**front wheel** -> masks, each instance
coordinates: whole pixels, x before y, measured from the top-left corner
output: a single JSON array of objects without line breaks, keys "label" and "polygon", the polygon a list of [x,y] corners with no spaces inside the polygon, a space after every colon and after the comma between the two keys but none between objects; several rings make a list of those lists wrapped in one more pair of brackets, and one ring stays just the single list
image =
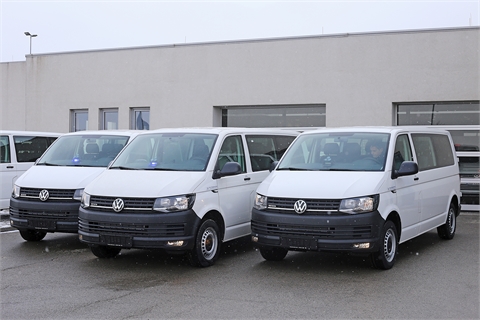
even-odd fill
[{"label": "front wheel", "polygon": [[275,247],[260,247],[260,252],[263,258],[268,261],[280,261],[284,259],[288,252],[288,250],[283,248]]},{"label": "front wheel", "polygon": [[220,252],[220,244],[219,229],[217,224],[214,220],[208,219],[203,222],[199,228],[197,233],[195,242],[195,246],[189,254],[189,261],[192,266],[201,267],[208,267],[214,264],[218,257]]},{"label": "front wheel", "polygon": [[39,231],[35,230],[19,230],[21,236],[24,240],[29,241],[36,242],[40,241],[46,236],[46,232]]},{"label": "front wheel", "polygon": [[101,258],[112,258],[116,256],[120,253],[121,249],[122,248],[117,247],[99,246],[90,246],[90,248],[92,252],[96,257]]},{"label": "front wheel", "polygon": [[397,231],[395,225],[392,221],[386,221],[382,229],[381,236],[381,241],[380,250],[376,252],[371,255],[373,265],[377,268],[386,270],[392,268],[395,262],[397,251],[398,242],[397,237]]},{"label": "front wheel", "polygon": [[456,210],[457,212],[455,205],[451,202],[448,212],[447,216],[446,223],[437,228],[437,232],[440,238],[443,239],[449,240],[453,239],[455,234],[456,228]]}]

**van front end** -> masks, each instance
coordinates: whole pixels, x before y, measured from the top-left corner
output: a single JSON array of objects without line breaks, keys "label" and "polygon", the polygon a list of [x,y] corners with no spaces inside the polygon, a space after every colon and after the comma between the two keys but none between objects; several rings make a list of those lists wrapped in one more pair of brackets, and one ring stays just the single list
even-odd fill
[{"label": "van front end", "polygon": [[156,199],[134,198],[124,198],[86,195],[88,205],[83,201],[79,213],[79,240],[90,245],[94,254],[102,258],[109,256],[104,252],[110,252],[113,257],[123,248],[128,249],[132,248],[145,249],[164,249],[169,252],[177,252],[181,253],[193,249],[195,244],[195,233],[200,223],[200,219],[192,209],[192,205],[194,196],[186,196],[187,200],[184,208],[163,211],[154,210]]},{"label": "van front end", "polygon": [[23,188],[15,186],[14,191],[10,200],[10,205],[9,209],[11,226],[20,230],[21,236],[28,241],[39,241],[49,232],[77,233],[78,227],[78,212],[80,204],[80,196],[83,189],[74,190],[31,188]]},{"label": "van front end", "polygon": [[295,251],[317,251],[340,252],[371,253],[379,250],[380,232],[385,221],[376,208],[372,211],[352,214],[339,211],[342,200],[268,198],[268,205],[259,204],[263,196],[257,194],[256,204],[252,211],[252,240],[258,246],[265,249],[275,247]]}]

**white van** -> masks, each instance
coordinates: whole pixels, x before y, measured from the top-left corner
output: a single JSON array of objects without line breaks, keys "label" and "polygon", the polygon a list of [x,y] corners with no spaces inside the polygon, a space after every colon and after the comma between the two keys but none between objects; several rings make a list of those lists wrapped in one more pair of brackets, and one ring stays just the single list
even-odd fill
[{"label": "white van", "polygon": [[460,211],[460,182],[458,162],[451,136],[447,131],[416,127],[355,127],[317,130],[303,133],[294,142],[275,169],[259,186],[252,211],[252,241],[259,246],[261,255],[267,260],[282,260],[289,250],[302,251],[327,251],[336,252],[369,253],[376,268],[389,269],[394,265],[398,245],[436,227],[441,238],[453,239],[456,228],[456,218]]},{"label": "white van", "polygon": [[0,209],[4,209],[8,208],[13,185],[17,178],[30,168],[34,163],[55,140],[55,139],[62,134],[47,132],[23,131],[7,131],[1,130],[0,136]]},{"label": "white van", "polygon": [[63,135],[57,139],[38,161],[18,179],[15,183],[10,201],[10,222],[11,226],[19,229],[21,237],[28,241],[39,241],[43,239],[47,232],[55,232],[78,233],[78,210],[82,193],[86,185],[101,173],[127,143],[137,133],[129,131],[81,131]]},{"label": "white van", "polygon": [[210,128],[190,129],[162,129],[139,134],[119,155],[107,170],[85,188],[79,213],[79,240],[90,245],[93,254],[101,258],[115,257],[123,248],[160,248],[172,253],[188,253],[191,265],[205,267],[213,265],[219,254],[221,242],[250,235],[251,208],[256,188],[268,174],[271,163],[279,159],[296,136],[298,132],[276,129]]}]

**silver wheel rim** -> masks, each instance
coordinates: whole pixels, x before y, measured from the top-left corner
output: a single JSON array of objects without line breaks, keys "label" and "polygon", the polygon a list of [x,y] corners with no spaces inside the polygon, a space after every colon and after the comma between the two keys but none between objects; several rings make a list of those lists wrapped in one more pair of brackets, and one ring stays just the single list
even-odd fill
[{"label": "silver wheel rim", "polygon": [[203,256],[206,260],[210,260],[211,259],[215,256],[217,249],[217,235],[215,231],[212,227],[208,227],[203,233],[202,235],[201,244],[201,251]]},{"label": "silver wheel rim", "polygon": [[388,229],[385,234],[383,245],[384,255],[387,262],[392,262],[394,258],[396,250],[396,243],[395,234],[392,229]]},{"label": "silver wheel rim", "polygon": [[447,223],[449,234],[453,234],[454,230],[455,230],[456,222],[455,212],[454,212],[453,208],[450,208],[447,220]]}]

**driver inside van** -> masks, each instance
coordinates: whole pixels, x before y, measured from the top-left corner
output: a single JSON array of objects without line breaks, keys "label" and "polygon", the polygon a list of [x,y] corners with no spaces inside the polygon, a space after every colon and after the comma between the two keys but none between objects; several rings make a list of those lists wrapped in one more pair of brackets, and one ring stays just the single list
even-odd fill
[{"label": "driver inside van", "polygon": [[384,149],[384,145],[381,141],[377,140],[370,142],[369,150],[372,157],[379,163],[383,163],[384,158],[385,156]]}]

